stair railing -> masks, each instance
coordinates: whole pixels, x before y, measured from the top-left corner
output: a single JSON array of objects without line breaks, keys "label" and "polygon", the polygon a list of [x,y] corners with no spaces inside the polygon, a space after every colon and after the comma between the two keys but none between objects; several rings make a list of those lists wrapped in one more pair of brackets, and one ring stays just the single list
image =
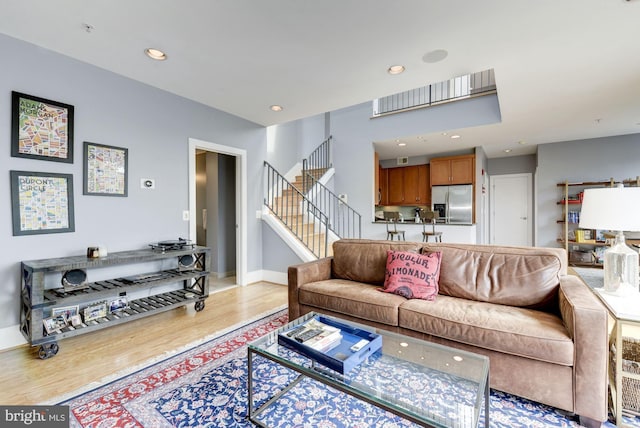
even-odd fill
[{"label": "stair railing", "polygon": [[327,257],[328,245],[328,217],[283,176],[265,160],[266,187],[264,203],[269,209],[317,258]]},{"label": "stair railing", "polygon": [[324,141],[313,151],[309,157],[303,160],[302,165],[303,191],[305,194],[314,183],[307,181],[307,174],[313,174],[316,179],[323,175],[328,169],[332,167],[331,158],[331,142],[332,138],[330,135],[329,138]]},{"label": "stair railing", "polygon": [[309,199],[328,217],[328,228],[341,239],[361,239],[361,215],[351,207],[341,198],[317,180],[312,174],[308,174],[306,178],[311,185],[306,194]]}]

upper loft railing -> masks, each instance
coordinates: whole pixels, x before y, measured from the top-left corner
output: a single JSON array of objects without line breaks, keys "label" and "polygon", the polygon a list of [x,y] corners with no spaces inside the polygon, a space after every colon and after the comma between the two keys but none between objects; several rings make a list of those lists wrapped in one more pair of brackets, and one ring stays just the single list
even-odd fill
[{"label": "upper loft railing", "polygon": [[494,73],[493,69],[483,71],[458,77],[455,78],[377,99],[373,101],[373,116],[379,116],[404,110],[419,108],[436,104],[446,102],[467,98],[479,95],[487,95],[496,91],[496,86]]},{"label": "upper loft railing", "polygon": [[331,142],[332,138],[330,135],[329,138],[323,142],[313,151],[309,157],[303,160],[302,166],[303,190],[305,193],[313,183],[309,182],[307,179],[308,175],[310,174],[317,179],[323,175],[328,169],[332,167],[331,156]]},{"label": "upper loft railing", "polygon": [[328,257],[328,217],[283,176],[265,160],[266,186],[264,203],[303,244],[318,258]]},{"label": "upper loft railing", "polygon": [[308,174],[307,181],[312,183],[310,187],[307,191],[307,196],[328,218],[328,226],[331,231],[341,239],[361,239],[361,215],[351,207],[342,199],[325,186],[318,181],[312,174]]}]

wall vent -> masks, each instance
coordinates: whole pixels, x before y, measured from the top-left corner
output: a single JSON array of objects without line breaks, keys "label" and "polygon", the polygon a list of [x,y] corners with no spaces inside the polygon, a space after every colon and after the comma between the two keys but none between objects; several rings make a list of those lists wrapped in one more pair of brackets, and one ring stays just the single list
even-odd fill
[{"label": "wall vent", "polygon": [[397,160],[397,164],[400,165],[407,165],[408,163],[408,157],[398,157]]}]

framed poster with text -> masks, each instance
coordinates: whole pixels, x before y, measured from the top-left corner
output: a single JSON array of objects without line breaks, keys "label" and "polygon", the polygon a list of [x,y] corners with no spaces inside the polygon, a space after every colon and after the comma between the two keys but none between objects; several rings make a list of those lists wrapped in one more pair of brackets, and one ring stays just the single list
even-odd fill
[{"label": "framed poster with text", "polygon": [[73,130],[74,106],[13,91],[12,96],[11,156],[70,163],[73,163]]},{"label": "framed poster with text", "polygon": [[69,232],[75,232],[73,196],[73,176],[69,174],[48,173],[19,171],[10,171],[13,229],[13,236]]},{"label": "framed poster with text", "polygon": [[88,195],[115,196],[127,196],[128,190],[127,182],[128,175],[127,171],[128,165],[128,149],[124,148],[102,145],[89,142],[84,142],[84,177],[83,194]]}]

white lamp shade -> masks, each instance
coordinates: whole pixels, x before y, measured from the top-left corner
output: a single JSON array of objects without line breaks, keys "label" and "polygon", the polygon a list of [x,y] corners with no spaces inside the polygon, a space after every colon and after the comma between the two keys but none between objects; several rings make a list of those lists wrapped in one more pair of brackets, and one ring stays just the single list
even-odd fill
[{"label": "white lamp shade", "polygon": [[640,231],[640,187],[614,187],[608,188],[585,189],[582,204],[580,215],[579,228],[598,229],[618,231]]}]

